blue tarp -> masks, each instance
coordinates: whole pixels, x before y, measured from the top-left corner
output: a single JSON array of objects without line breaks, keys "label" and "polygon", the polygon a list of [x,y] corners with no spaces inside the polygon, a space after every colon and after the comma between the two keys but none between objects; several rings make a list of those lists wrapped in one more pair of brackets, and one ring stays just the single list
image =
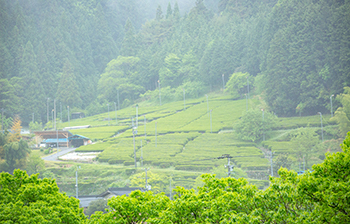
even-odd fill
[{"label": "blue tarp", "polygon": [[[47,139],[43,142],[48,143],[57,143],[57,140],[57,139]],[[66,138],[60,138],[62,139],[58,139],[59,144],[60,143],[64,142],[65,143],[69,142],[68,141],[68,139]]]}]

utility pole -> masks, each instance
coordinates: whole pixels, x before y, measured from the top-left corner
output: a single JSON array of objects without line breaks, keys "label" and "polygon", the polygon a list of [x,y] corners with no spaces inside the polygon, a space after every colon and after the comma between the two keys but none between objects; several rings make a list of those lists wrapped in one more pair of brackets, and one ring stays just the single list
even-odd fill
[{"label": "utility pole", "polygon": [[224,74],[222,74],[223,88],[223,92],[224,94],[225,87],[224,78]]},{"label": "utility pole", "polygon": [[52,129],[54,129],[54,109],[52,109],[52,114],[51,112],[52,118]]},{"label": "utility pole", "polygon": [[56,109],[56,100],[54,100],[55,115],[55,123],[56,137],[57,151],[57,157],[58,159],[59,145],[58,130],[58,129],[56,125],[56,118],[57,114]]},{"label": "utility pole", "polygon": [[185,96],[185,89],[183,87],[183,91],[184,105],[184,111],[186,109]]},{"label": "utility pole", "polygon": [[271,149],[270,154],[270,159],[271,171],[271,175],[273,178],[273,153]]},{"label": "utility pole", "polygon": [[80,169],[80,165],[78,168],[77,166],[76,175],[76,186],[75,184],[76,190],[76,197],[78,200],[78,169]]},{"label": "utility pole", "polygon": [[49,98],[47,98],[47,124],[49,121]]},{"label": "utility pole", "polygon": [[132,131],[133,129],[133,138],[134,152],[134,156],[135,168],[137,168],[136,154],[135,141],[135,134],[137,134],[137,127],[133,127]]},{"label": "utility pole", "polygon": [[206,93],[205,97],[206,95],[207,105],[207,113],[209,117],[209,108],[208,99],[208,95]]},{"label": "utility pole", "polygon": [[[144,114],[144,127],[145,141],[148,141],[146,139],[146,118]],[[147,143],[148,142],[146,142],[146,143]]]},{"label": "utility pole", "polygon": [[59,146],[58,133],[58,129],[56,129],[56,141],[57,147],[57,151],[56,156],[57,154],[57,160],[58,158]]},{"label": "utility pole", "polygon": [[155,122],[155,147],[157,147],[157,122]]},{"label": "utility pole", "polygon": [[221,156],[216,158],[219,159],[223,159],[227,158],[228,162],[227,166],[226,164],[225,167],[226,168],[228,169],[228,177],[230,177],[232,170],[233,172],[234,165],[231,165],[230,162],[230,158],[234,158],[228,154],[224,154]]},{"label": "utility pole", "polygon": [[146,168],[144,169],[145,173],[145,189],[147,190],[151,190],[151,185],[148,184],[148,179],[147,172],[149,169],[150,168]]},{"label": "utility pole", "polygon": [[109,104],[107,102],[108,110],[108,125],[110,125],[110,121],[109,110]]},{"label": "utility pole", "polygon": [[120,110],[120,106],[119,97],[119,89],[117,89],[117,98],[118,106],[118,110]]},{"label": "utility pole", "polygon": [[323,130],[322,117],[322,113],[320,112],[317,113],[320,114],[321,125],[322,139],[322,143],[324,140],[323,134]]},{"label": "utility pole", "polygon": [[4,124],[3,120],[4,116],[4,108],[0,109],[2,110],[2,133],[4,133]]},{"label": "utility pole", "polygon": [[141,158],[140,156],[141,163],[141,167],[143,167],[143,155],[142,144],[142,140],[140,140],[141,142]]},{"label": "utility pole", "polygon": [[136,104],[136,127],[138,127],[138,104]]},{"label": "utility pole", "polygon": [[210,124],[211,134],[212,132],[212,110],[210,110]]},{"label": "utility pole", "polygon": [[54,124],[54,130],[56,130],[56,99],[54,99],[54,122],[53,120]]},{"label": "utility pole", "polygon": [[170,200],[172,200],[172,178],[170,175]]},{"label": "utility pole", "polygon": [[114,102],[115,109],[116,121],[116,125],[118,125],[117,114],[116,102]]},{"label": "utility pole", "polygon": [[247,88],[248,96],[248,100],[250,98],[249,93],[249,80],[247,75],[246,79],[247,77]]},{"label": "utility pole", "polygon": [[161,96],[160,85],[160,81],[158,79],[159,92],[159,97],[160,105],[161,107]]},{"label": "utility pole", "polygon": [[62,123],[62,105],[60,101],[60,123]]},{"label": "utility pole", "polygon": [[69,106],[67,106],[68,110],[68,116],[69,128],[70,126],[70,119]]},{"label": "utility pole", "polygon": [[262,110],[262,119],[263,133],[263,141],[265,141],[265,136],[264,123],[264,109],[260,109]]},{"label": "utility pole", "polygon": [[332,98],[334,95],[334,94],[330,96],[331,110],[331,117],[333,117],[333,111],[332,102]]}]

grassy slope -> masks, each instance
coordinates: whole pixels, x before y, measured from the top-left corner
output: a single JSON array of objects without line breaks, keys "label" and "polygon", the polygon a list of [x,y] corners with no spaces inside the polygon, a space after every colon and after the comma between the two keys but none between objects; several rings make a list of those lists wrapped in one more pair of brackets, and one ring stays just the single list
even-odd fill
[{"label": "grassy slope", "polygon": [[[212,127],[210,123],[210,115],[207,111],[206,97],[187,101],[185,111],[182,101],[167,104],[160,106],[148,105],[144,102],[139,104],[138,111],[138,126],[135,140],[136,154],[138,165],[141,160],[141,140],[144,167],[150,167],[156,173],[167,176],[171,174],[177,176],[178,182],[187,187],[193,186],[196,177],[201,173],[216,170],[228,161],[215,159],[223,154],[229,154],[234,157],[231,161],[252,177],[258,177],[267,180],[268,172],[270,165],[268,160],[258,145],[248,142],[243,142],[236,139],[233,133],[220,134],[221,130],[230,130],[235,122],[246,110],[246,100],[233,100],[228,96],[209,98],[209,107],[211,111]],[[101,192],[109,185],[114,182],[114,186],[126,186],[128,177],[133,173],[142,172],[141,167],[134,171],[134,160],[133,156],[134,150],[131,126],[131,117],[136,117],[136,107],[129,107],[118,111],[118,126],[114,111],[109,114],[111,119],[108,126],[108,113],[71,121],[69,125],[91,125],[93,128],[72,130],[72,133],[88,136],[97,143],[80,147],[78,151],[102,151],[98,158],[99,164],[84,164],[80,177],[84,178],[82,182],[83,187],[82,192],[86,194]],[[278,118],[276,130],[267,134],[267,140],[262,144],[267,148],[271,148],[278,153],[283,152],[292,153],[288,141],[283,141],[283,136],[292,129],[300,127],[306,127],[319,129],[320,117],[317,115],[308,117]],[[70,185],[74,183],[74,172],[67,177],[70,172],[60,172],[56,170],[69,169],[56,166],[50,170],[56,175],[63,189],[70,194],[74,192],[74,188]],[[259,104],[257,100],[250,100],[249,107]],[[329,125],[327,116],[324,116],[323,122],[324,126]],[[68,126],[68,123],[61,123],[62,127]],[[266,184],[262,182],[259,186]],[[99,186],[97,190],[88,190],[95,189]]]}]

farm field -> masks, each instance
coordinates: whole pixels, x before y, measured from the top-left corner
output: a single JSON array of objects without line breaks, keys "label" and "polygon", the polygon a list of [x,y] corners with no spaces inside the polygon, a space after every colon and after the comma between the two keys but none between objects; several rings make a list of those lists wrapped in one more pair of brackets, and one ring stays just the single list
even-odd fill
[{"label": "farm field", "polygon": [[[247,106],[251,108],[258,107],[260,102],[256,99],[249,100],[248,105],[245,99],[233,99],[227,95],[209,97],[208,103],[205,97],[187,101],[184,109],[183,101],[175,102],[157,106],[143,102],[117,111],[118,124],[115,115],[115,110],[109,113],[110,118],[108,126],[108,112],[98,115],[70,121],[70,126],[90,125],[90,128],[70,130],[72,133],[85,136],[93,140],[94,144],[82,146],[75,151],[82,152],[101,152],[93,164],[86,164],[89,170],[94,166],[98,166],[102,174],[104,170],[119,170],[123,175],[119,176],[113,171],[109,177],[104,177],[104,173],[99,177],[94,176],[89,180],[91,174],[83,173],[85,186],[90,186],[93,182],[100,181],[105,188],[109,186],[128,186],[130,176],[143,173],[146,168],[166,179],[173,178],[173,181],[186,187],[194,187],[198,176],[202,173],[215,173],[221,176],[227,175],[227,171],[224,167],[228,163],[227,159],[217,159],[224,154],[228,154],[232,157],[229,162],[235,166],[233,174],[236,178],[245,177],[261,188],[268,186],[271,166],[268,150],[273,150],[275,157],[280,153],[294,155],[289,139],[285,137],[293,130],[300,127],[311,128],[319,135],[321,130],[319,115],[305,117],[277,118],[275,128],[266,135],[266,141],[259,143],[242,141],[237,138],[233,129],[234,124],[245,113]],[[323,127],[326,139],[332,139],[332,131],[335,127],[334,123],[329,121],[330,116],[325,115],[323,119]],[[318,155],[313,157],[312,163],[318,163],[322,161]],[[85,194],[97,193],[86,187]],[[72,192],[66,185],[62,185],[67,192]],[[135,169],[134,151],[135,144],[136,163],[137,167]],[[60,124],[64,127],[68,125],[68,122]],[[297,169],[299,164],[294,164],[293,168]],[[57,178],[65,178],[60,173]],[[134,125],[134,139],[132,125]]]}]

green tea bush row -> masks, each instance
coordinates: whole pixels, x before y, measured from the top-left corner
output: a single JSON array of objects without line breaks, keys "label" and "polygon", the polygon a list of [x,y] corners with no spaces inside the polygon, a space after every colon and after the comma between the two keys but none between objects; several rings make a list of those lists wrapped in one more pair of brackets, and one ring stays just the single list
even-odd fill
[{"label": "green tea bush row", "polygon": [[213,166],[204,166],[188,165],[177,165],[176,167],[175,165],[175,170],[179,170],[192,171],[209,172],[213,169]]}]

